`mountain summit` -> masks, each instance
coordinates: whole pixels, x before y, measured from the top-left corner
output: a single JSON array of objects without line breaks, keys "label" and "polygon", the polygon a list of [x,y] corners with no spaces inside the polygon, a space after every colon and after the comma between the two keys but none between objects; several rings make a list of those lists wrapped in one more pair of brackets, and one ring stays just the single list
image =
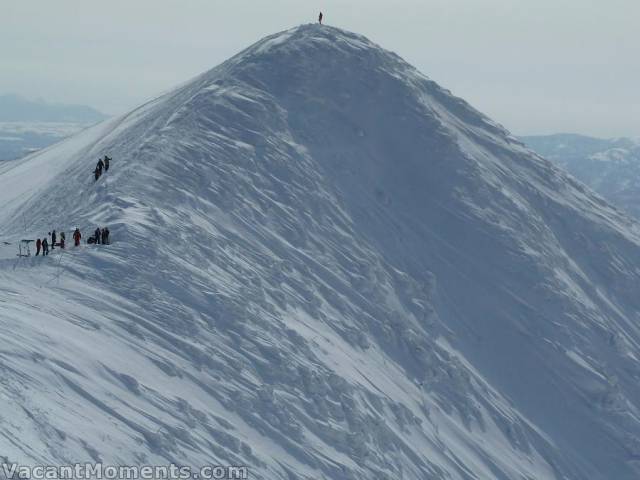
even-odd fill
[{"label": "mountain summit", "polygon": [[[109,225],[113,244],[56,250],[48,258],[15,258],[12,245],[1,247],[0,280],[1,451],[11,462],[43,464],[93,461],[122,465],[247,465],[254,479],[550,479],[631,480],[640,476],[640,323],[640,234],[637,226],[575,180],[530,151],[498,125],[388,51],[355,34],[324,26],[307,25],[268,37],[219,66],[125,116],[105,122],[37,155],[0,165],[0,239],[11,242],[77,226],[87,235],[98,225]],[[94,183],[92,172],[96,160],[106,154],[113,158],[110,170]]]}]

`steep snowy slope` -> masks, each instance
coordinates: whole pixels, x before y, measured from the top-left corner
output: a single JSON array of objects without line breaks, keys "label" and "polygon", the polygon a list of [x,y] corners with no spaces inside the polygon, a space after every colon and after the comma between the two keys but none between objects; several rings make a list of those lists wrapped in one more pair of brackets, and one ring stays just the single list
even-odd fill
[{"label": "steep snowy slope", "polygon": [[559,165],[612,203],[636,218],[640,218],[640,141],[626,138],[612,139],[601,139],[572,134],[556,134],[558,135],[525,137],[521,138],[528,146],[541,155]]},{"label": "steep snowy slope", "polygon": [[[352,33],[310,24],[265,39],[220,66],[122,118],[108,121],[33,157],[0,165],[0,240],[11,241],[77,225],[87,234],[98,225],[110,225],[114,245],[75,248],[43,258],[16,259],[7,245],[0,264],[0,452],[11,461],[33,464],[94,460],[110,464],[248,465],[254,479],[635,479],[640,475],[640,328],[640,235],[636,226],[582,186],[525,147],[497,125],[387,51]],[[107,153],[114,158],[111,170],[95,184],[90,175],[98,157]]]}]

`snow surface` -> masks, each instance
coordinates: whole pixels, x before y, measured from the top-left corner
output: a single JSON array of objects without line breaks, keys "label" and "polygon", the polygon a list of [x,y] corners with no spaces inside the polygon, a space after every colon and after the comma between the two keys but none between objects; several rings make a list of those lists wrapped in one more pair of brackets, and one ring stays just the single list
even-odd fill
[{"label": "snow surface", "polygon": [[[0,167],[0,454],[22,464],[63,464],[90,460],[113,464],[248,465],[254,479],[553,479],[626,480],[640,477],[640,294],[640,237],[638,226],[579,183],[531,152],[502,128],[392,54],[355,34],[324,26],[306,25],[266,38],[225,63],[123,117],[107,121],[42,152]],[[48,257],[17,258],[15,242],[57,230],[80,227],[86,237],[97,225],[110,227],[113,245],[57,249]],[[114,158],[110,171],[94,184],[91,169],[104,153]]]}]

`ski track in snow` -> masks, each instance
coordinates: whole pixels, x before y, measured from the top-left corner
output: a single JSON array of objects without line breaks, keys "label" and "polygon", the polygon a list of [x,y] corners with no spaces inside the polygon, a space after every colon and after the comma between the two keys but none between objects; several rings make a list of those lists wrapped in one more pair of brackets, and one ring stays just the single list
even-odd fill
[{"label": "ski track in snow", "polygon": [[[356,34],[308,24],[264,39],[225,63],[123,117],[109,120],[26,159],[0,163],[0,242],[0,281],[0,453],[9,460],[26,464],[66,464],[88,460],[114,464],[247,465],[254,479],[632,479],[640,476],[639,295],[640,236],[638,226],[566,174],[528,150],[502,128],[392,54]],[[49,257],[16,258],[16,241],[41,236],[53,229],[67,231],[67,250],[54,249]],[[86,240],[96,226],[109,225],[113,245],[72,247],[71,231],[79,225]],[[92,168],[104,153],[114,158],[109,172],[93,183]]]}]

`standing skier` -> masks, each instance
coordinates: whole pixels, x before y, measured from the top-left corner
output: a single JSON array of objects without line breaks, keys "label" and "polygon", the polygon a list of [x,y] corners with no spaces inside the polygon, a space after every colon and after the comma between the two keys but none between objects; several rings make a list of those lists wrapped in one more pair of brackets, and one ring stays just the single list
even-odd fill
[{"label": "standing skier", "polygon": [[76,228],[73,234],[74,243],[76,247],[80,245],[81,234],[78,228]]},{"label": "standing skier", "polygon": [[37,257],[40,253],[41,248],[42,244],[41,240],[39,237],[36,242],[36,255]]},{"label": "standing skier", "polygon": [[319,24],[322,24],[323,18],[323,14],[321,11],[319,14],[318,20]]},{"label": "standing skier", "polygon": [[54,229],[51,234],[52,242],[51,246],[51,250],[53,250],[55,249],[56,239],[56,232]]},{"label": "standing skier", "polygon": [[104,166],[105,174],[109,169],[109,167],[111,158],[106,155],[105,154],[104,162]]},{"label": "standing skier", "polygon": [[94,171],[94,176],[96,182],[99,178],[101,173],[100,172],[98,168],[96,167]]},{"label": "standing skier", "polygon": [[47,238],[45,237],[42,241],[42,255],[45,256],[49,254],[49,246]]},{"label": "standing skier", "polygon": [[102,159],[99,159],[98,163],[97,164],[96,166],[101,176],[102,172],[104,166],[104,163]]},{"label": "standing skier", "polygon": [[96,244],[100,244],[101,232],[100,228],[98,226],[94,232],[94,243]]},{"label": "standing skier", "polygon": [[65,247],[65,232],[63,231],[61,232],[60,233],[60,246],[63,250]]}]

